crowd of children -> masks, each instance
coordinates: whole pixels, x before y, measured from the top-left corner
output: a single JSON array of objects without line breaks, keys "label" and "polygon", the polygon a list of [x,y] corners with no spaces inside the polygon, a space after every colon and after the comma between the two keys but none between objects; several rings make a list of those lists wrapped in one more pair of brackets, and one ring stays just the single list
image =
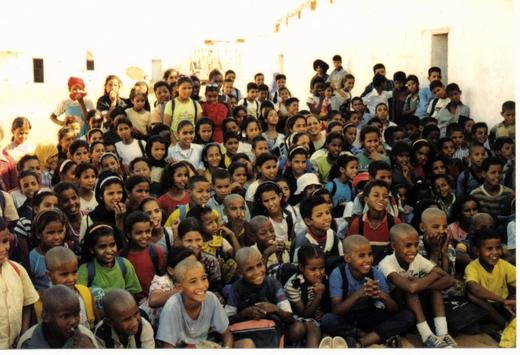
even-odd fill
[{"label": "crowd of children", "polygon": [[373,79],[359,97],[352,94],[356,78],[342,67],[342,57],[335,55],[331,74],[327,62],[316,59],[306,108],[290,92],[290,78],[276,72],[271,86],[260,72],[247,85],[243,96],[235,86],[236,72],[212,70],[200,96],[201,80],[170,70],[153,87],[155,102],[150,102],[147,83],[137,81],[126,100],[122,95],[122,82],[116,75],[109,75],[95,106],[88,98],[82,78],[71,77],[68,82],[69,94],[50,115],[50,121],[61,126],[55,143],[31,143],[29,118],[17,117],[12,121],[11,141],[2,148],[0,162],[0,348],[135,348],[174,347],[221,348],[286,347],[337,348],[374,346],[401,347],[404,335],[415,331],[426,348],[457,348],[455,335],[486,332],[503,345],[512,343],[508,329],[516,325],[514,101],[505,101],[500,110],[503,121],[491,128],[470,116],[470,108],[461,102],[462,89],[455,83],[443,84],[439,67],[428,69],[428,85],[421,87],[417,76],[399,71],[387,80],[384,64],[375,64]]}]

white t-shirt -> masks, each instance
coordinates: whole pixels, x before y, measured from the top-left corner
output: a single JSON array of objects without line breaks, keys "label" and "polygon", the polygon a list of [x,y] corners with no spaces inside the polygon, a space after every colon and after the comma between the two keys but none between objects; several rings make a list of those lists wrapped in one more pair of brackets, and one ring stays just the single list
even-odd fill
[{"label": "white t-shirt", "polygon": [[133,139],[131,144],[125,144],[121,141],[116,143],[115,146],[119,157],[121,158],[124,165],[129,165],[132,160],[138,157],[143,157],[144,155],[143,151],[147,142],[141,140],[142,150],[137,139]]},{"label": "white t-shirt", "polygon": [[258,187],[260,183],[260,182],[258,179],[256,180],[250,184],[246,192],[245,196],[245,200],[248,202],[254,202],[254,196]]},{"label": "white t-shirt", "polygon": [[379,270],[383,273],[386,278],[392,273],[395,272],[399,275],[403,277],[414,277],[418,278],[422,277],[431,272],[435,265],[435,264],[418,253],[412,263],[410,263],[408,269],[406,270],[402,268],[397,259],[394,253],[385,257],[378,265]]},{"label": "white t-shirt", "polygon": [[151,112],[144,110],[140,112],[135,111],[134,108],[127,108],[125,111],[134,128],[143,135],[147,135],[147,127],[150,126],[150,122]]}]

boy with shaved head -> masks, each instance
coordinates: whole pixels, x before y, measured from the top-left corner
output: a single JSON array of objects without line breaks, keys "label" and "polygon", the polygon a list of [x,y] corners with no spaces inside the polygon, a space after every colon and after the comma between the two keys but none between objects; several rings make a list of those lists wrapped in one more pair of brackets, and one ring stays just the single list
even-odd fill
[{"label": "boy with shaved head", "polygon": [[[426,347],[441,348],[448,348],[457,347],[456,343],[448,333],[448,327],[445,314],[445,310],[441,291],[454,285],[454,279],[435,264],[418,253],[419,241],[418,233],[411,225],[403,223],[393,226],[390,230],[391,245],[394,251],[391,255],[386,256],[379,264],[379,268],[388,279],[395,287],[395,299],[404,299],[408,307],[415,315],[417,329]],[[435,335],[428,324],[424,309],[426,307],[432,309],[436,333]]]},{"label": "boy with shaved head", "polygon": [[37,324],[24,333],[20,339],[17,348],[22,349],[70,348],[99,348],[95,337],[89,329],[79,324],[80,320],[80,306],[78,298],[74,291],[64,285],[56,285],[44,290],[42,295],[43,311],[43,321]]},{"label": "boy with shaved head", "polygon": [[233,336],[228,328],[229,322],[222,306],[216,295],[208,290],[209,285],[207,276],[203,265],[198,261],[191,259],[185,259],[176,265],[174,271],[176,283],[176,288],[179,292],[170,297],[161,311],[157,337],[164,348],[195,346],[207,341],[210,329],[222,335],[222,344],[223,348],[241,347],[240,342],[233,344]]},{"label": "boy with shaved head", "polygon": [[262,253],[262,258],[264,263],[267,267],[276,264],[289,262],[290,258],[285,242],[282,240],[276,240],[275,232],[272,223],[268,217],[261,215],[259,215],[252,218],[249,224],[250,226],[250,232],[256,243],[251,246]]},{"label": "boy with shaved head", "polygon": [[[91,293],[89,288],[83,285],[78,284],[78,261],[77,257],[72,250],[62,246],[58,246],[49,250],[45,255],[46,273],[53,285],[65,285],[75,292],[80,303],[80,324],[92,330],[100,317],[95,306],[94,298]],[[41,300],[34,304],[35,312],[39,322],[42,318],[42,304]]]},{"label": "boy with shaved head", "polygon": [[[277,335],[281,336],[283,329],[285,328],[286,339],[290,343],[295,343],[303,339],[305,332],[305,328],[304,324],[293,317],[292,308],[279,281],[271,277],[266,276],[266,267],[262,259],[262,255],[257,249],[250,247],[246,247],[238,250],[235,256],[241,278],[233,283],[225,308],[226,313],[230,319],[231,324],[249,320],[270,319],[277,319],[276,324]],[[259,344],[258,339],[253,339],[257,345]]]},{"label": "boy with shaved head", "polygon": [[[363,236],[355,234],[347,237],[343,241],[344,259],[345,263],[334,269],[329,278],[329,288],[332,312],[324,315],[321,322],[321,328],[323,332],[333,336],[341,336],[345,338],[350,347],[366,347],[373,344],[384,343],[390,347],[400,347],[400,341],[399,334],[403,334],[414,325],[414,315],[408,310],[398,310],[398,305],[390,295],[390,288],[383,274],[378,270],[373,268],[373,259],[372,250],[369,240]],[[368,333],[357,339],[353,337],[356,325]]]},{"label": "boy with shaved head", "polygon": [[96,326],[95,335],[102,341],[105,348],[117,348],[121,349],[128,348],[140,348],[151,349],[155,348],[154,335],[153,330],[149,322],[140,316],[140,312],[134,298],[128,291],[116,288],[108,291],[102,301],[105,318]]}]

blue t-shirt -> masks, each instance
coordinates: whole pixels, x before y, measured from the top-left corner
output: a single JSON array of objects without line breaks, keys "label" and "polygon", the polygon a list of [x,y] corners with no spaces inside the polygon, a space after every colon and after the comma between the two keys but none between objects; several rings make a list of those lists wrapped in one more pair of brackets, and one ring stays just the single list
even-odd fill
[{"label": "blue t-shirt", "polygon": [[46,270],[47,270],[45,262],[45,256],[39,253],[35,247],[29,254],[29,258],[31,274],[31,278],[33,282],[35,289],[38,290],[46,289],[50,287],[50,281],[46,274]]},{"label": "blue t-shirt", "polygon": [[333,202],[333,206],[336,207],[343,203],[352,201],[354,198],[351,186],[347,183],[343,183],[339,178],[336,178],[329,182],[325,185],[325,189],[332,193],[334,189],[334,182],[336,187],[336,188],[332,197]]},{"label": "blue t-shirt", "polygon": [[[335,268],[330,275],[329,280],[329,294],[331,298],[335,297],[345,299],[355,292],[363,287],[365,282],[364,278],[358,281],[352,274],[349,267],[345,264]],[[391,292],[387,281],[382,272],[372,267],[374,279],[379,281],[380,290],[386,293]],[[359,310],[368,308],[372,308],[375,300],[373,300],[366,298],[354,304],[351,309],[354,310]],[[343,296],[343,281],[339,267],[345,267],[348,284],[348,296]]]}]

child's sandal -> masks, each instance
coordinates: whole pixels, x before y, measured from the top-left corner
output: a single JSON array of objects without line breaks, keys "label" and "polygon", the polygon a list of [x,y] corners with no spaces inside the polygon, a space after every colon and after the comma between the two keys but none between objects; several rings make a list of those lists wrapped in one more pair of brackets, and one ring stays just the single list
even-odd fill
[{"label": "child's sandal", "polygon": [[385,343],[385,347],[390,348],[401,348],[402,346],[402,339],[400,335],[394,335],[386,340]]}]

